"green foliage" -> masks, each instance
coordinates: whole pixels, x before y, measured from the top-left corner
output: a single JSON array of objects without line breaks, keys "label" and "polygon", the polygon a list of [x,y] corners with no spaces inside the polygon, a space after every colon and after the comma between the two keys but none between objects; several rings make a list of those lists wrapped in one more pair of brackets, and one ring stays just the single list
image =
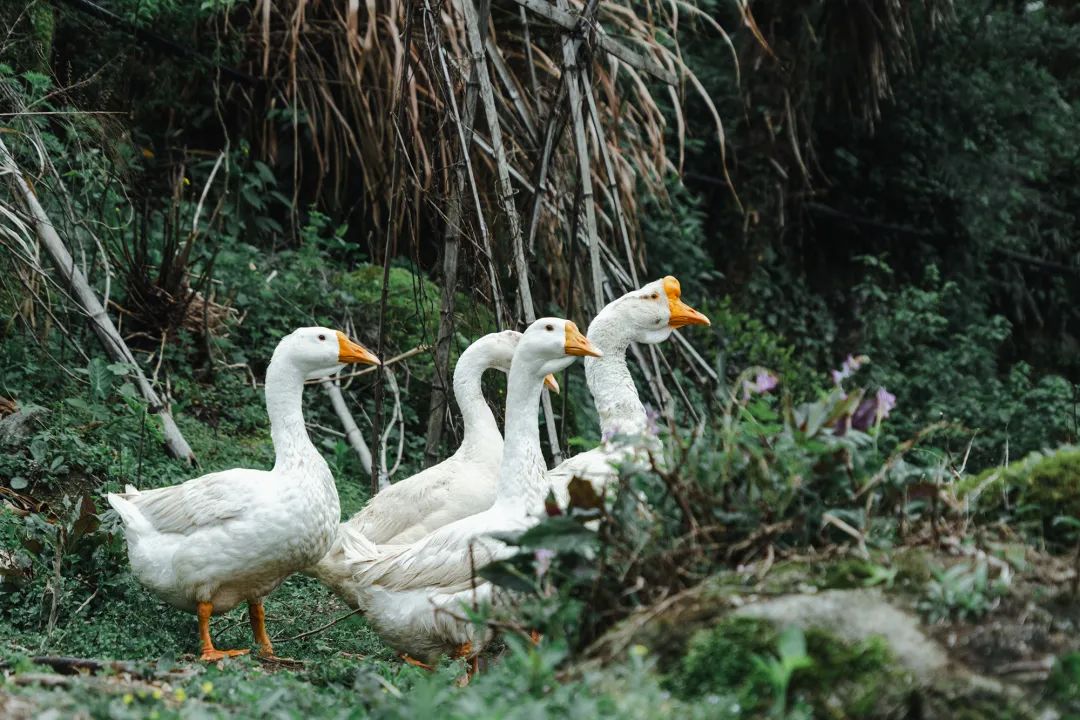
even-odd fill
[{"label": "green foliage", "polygon": [[1064,717],[1075,718],[1080,714],[1080,653],[1072,652],[1057,658],[1046,684],[1046,691],[1049,696],[1070,712]]},{"label": "green foliage", "polygon": [[951,618],[962,620],[977,620],[994,608],[998,600],[1009,587],[1006,576],[991,577],[988,563],[983,559],[969,563],[958,563],[947,568],[933,570],[934,579],[927,584],[925,597],[919,602],[919,607],[929,621],[935,623]]},{"label": "green foliage", "polygon": [[[844,13],[821,0],[799,3],[758,2],[753,11],[778,62],[766,57],[749,34],[734,38],[743,63],[741,93],[722,58],[727,48],[692,36],[679,45],[717,99],[725,124],[729,167],[745,213],[739,213],[717,167],[718,147],[693,137],[686,147],[687,183],[705,215],[683,224],[699,234],[736,305],[796,348],[801,364],[822,371],[845,353],[868,353],[875,361],[872,378],[895,393],[906,414],[893,428],[901,441],[928,423],[946,418],[964,427],[940,438],[945,450],[962,457],[974,436],[968,468],[983,468],[1013,456],[1072,440],[1077,434],[1071,411],[1080,325],[1075,264],[1078,150],[1080,83],[1068,70],[1080,55],[1080,28],[1075,13],[1058,4],[958,3],[941,16],[928,4],[898,5],[871,22],[855,7]],[[880,118],[859,116],[870,88],[883,85],[892,91],[880,99]],[[894,10],[907,18],[870,61]],[[742,24],[723,3],[706,5],[726,28]],[[893,63],[894,71],[852,82],[867,67]]]},{"label": "green foliage", "polygon": [[1025,457],[1008,465],[987,469],[977,474],[964,477],[957,486],[958,494],[970,504],[980,517],[991,519],[1004,519],[1017,528],[1024,528],[1054,544],[1071,543],[1076,539],[1076,528],[1061,519],[1080,517],[1080,449],[1073,446],[1064,446],[1053,451],[1031,453]]},{"label": "green foliage", "polygon": [[857,290],[864,309],[861,349],[876,359],[867,372],[871,379],[893,391],[905,413],[890,427],[901,438],[911,437],[924,425],[943,420],[953,424],[950,446],[957,455],[964,455],[971,443],[970,464],[978,468],[999,460],[1006,449],[1022,452],[1058,444],[1075,434],[1072,386],[1060,376],[1037,377],[1025,362],[1017,362],[1006,375],[998,373],[998,360],[1011,333],[1010,321],[976,302],[959,282],[943,280],[936,266],[927,267],[921,283],[900,288],[893,295],[881,289],[892,275],[892,270],[880,260],[867,260],[872,273]]},{"label": "green foliage", "polygon": [[799,352],[793,344],[774,331],[761,319],[737,308],[732,298],[726,297],[717,302],[704,297],[700,303],[695,299],[692,303],[710,318],[712,331],[695,335],[695,344],[706,357],[716,357],[715,362],[728,383],[734,382],[739,374],[746,368],[755,366],[769,368],[777,373],[787,391],[800,400],[812,398],[817,389],[821,375]]},{"label": "green foliage", "polygon": [[32,0],[28,2],[0,2],[0,27],[5,27],[6,35],[0,43],[0,62],[7,65],[16,72],[27,73],[27,79],[32,80],[34,76],[41,77],[48,71],[50,54],[55,28],[55,21],[53,11],[49,3],[44,0]]},{"label": "green foliage", "polygon": [[[775,390],[776,377],[762,368],[750,368],[715,399],[710,425],[689,442],[675,442],[664,433],[655,440],[667,460],[660,468],[640,459],[623,462],[620,483],[600,499],[586,481],[571,484],[569,507],[560,509],[549,499],[549,517],[510,543],[521,548],[517,555],[483,570],[486,578],[526,597],[514,611],[515,619],[567,644],[573,650],[587,647],[622,618],[759,554],[766,545],[779,552],[820,543],[888,548],[897,541],[897,516],[925,517],[926,505],[907,501],[907,486],[948,474],[941,465],[921,465],[907,460],[902,453],[889,457],[877,446],[889,412],[886,394],[838,386],[819,392],[814,402],[798,403]],[[867,562],[841,574],[847,584],[891,587],[901,572],[886,561],[882,564]],[[782,683],[785,665],[768,666],[775,682]],[[850,360],[846,372],[855,373],[856,360]],[[725,548],[713,553],[703,548]]]},{"label": "green foliage", "polygon": [[650,259],[650,266],[656,276],[673,275],[679,278],[683,293],[688,297],[700,298],[707,297],[707,289],[717,286],[724,276],[716,269],[708,253],[708,239],[704,223],[705,218],[700,199],[675,179],[668,179],[666,198],[659,198],[652,194],[644,194],[641,235]]}]

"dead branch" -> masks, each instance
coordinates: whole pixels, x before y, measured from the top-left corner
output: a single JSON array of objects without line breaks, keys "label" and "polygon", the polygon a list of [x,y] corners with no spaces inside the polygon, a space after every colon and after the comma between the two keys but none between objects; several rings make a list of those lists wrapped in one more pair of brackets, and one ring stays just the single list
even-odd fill
[{"label": "dead branch", "polygon": [[195,461],[194,453],[176,425],[168,409],[151,385],[99,300],[95,292],[67,249],[3,141],[0,138],[0,165],[12,176],[30,216],[39,240],[46,249],[58,270],[68,284],[108,355],[115,361],[130,365],[140,391],[153,413],[159,416],[167,449],[175,457],[190,463]]},{"label": "dead branch", "polygon": [[[385,374],[386,383],[393,395],[394,405],[390,420],[380,438],[379,448],[380,452],[380,462],[378,474],[378,488],[380,491],[390,486],[390,479],[397,471],[402,460],[405,431],[403,415],[401,409],[401,399],[396,379],[391,369],[384,366],[381,368]],[[387,467],[387,445],[389,437],[396,423],[399,427],[399,438],[395,464],[391,467]]]},{"label": "dead branch", "polygon": [[346,403],[338,380],[325,378],[320,383],[324,388],[339,419],[345,431],[345,436],[349,444],[357,454],[366,473],[370,475],[372,459],[370,451]]}]

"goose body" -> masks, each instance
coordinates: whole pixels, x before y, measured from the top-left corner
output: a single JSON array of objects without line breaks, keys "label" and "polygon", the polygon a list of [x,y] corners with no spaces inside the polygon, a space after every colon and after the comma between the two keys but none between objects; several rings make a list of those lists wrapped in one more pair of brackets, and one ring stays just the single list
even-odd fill
[{"label": "goose body", "polygon": [[241,602],[265,597],[290,574],[306,566],[331,544],[340,510],[332,476],[324,461],[310,458],[294,467],[265,471],[238,469],[209,474],[176,486],[140,492],[131,488],[108,499],[124,521],[132,570],[139,581],[166,602],[182,610],[195,613],[200,602],[211,602],[214,615],[226,612]]},{"label": "goose body", "polygon": [[[453,387],[455,399],[461,411],[464,428],[462,443],[454,454],[444,461],[396,483],[376,494],[366,506],[342,525],[339,532],[361,537],[375,545],[406,545],[417,541],[445,525],[488,509],[495,501],[496,485],[504,442],[494,416],[482,393],[482,374],[490,368],[508,372],[521,335],[517,330],[487,334],[469,346],[460,356],[454,370]],[[316,566],[307,571],[329,587],[350,606],[356,607],[355,594],[349,590],[352,573],[340,538]],[[557,391],[559,387],[552,376],[543,380],[549,388]]]},{"label": "goose body", "polygon": [[597,353],[571,322],[545,317],[532,324],[524,334],[515,353],[508,382],[505,445],[498,478],[495,502],[490,509],[444,526],[411,545],[375,546],[358,533],[345,532],[342,543],[355,571],[351,587],[370,624],[395,649],[420,660],[432,661],[441,655],[475,656],[489,639],[487,631],[480,631],[464,617],[464,607],[492,600],[496,591],[489,583],[475,576],[475,571],[494,560],[507,557],[515,551],[490,535],[523,531],[537,522],[531,512],[542,500],[547,490],[544,480],[545,463],[540,446],[537,413],[544,376],[568,366],[576,356]]},{"label": "goose body", "polygon": [[289,575],[317,561],[331,545],[340,513],[336,488],[329,468],[308,437],[301,410],[304,379],[310,374],[332,372],[346,362],[378,363],[374,355],[335,331],[318,327],[299,329],[279,342],[267,371],[265,394],[276,458],[273,470],[234,469],[208,474],[175,486],[141,492],[129,486],[124,493],[108,494],[108,500],[124,524],[131,570],[141,583],[172,606],[199,614],[203,659],[210,660],[247,651],[219,651],[213,648],[208,629],[209,616],[227,611],[244,601],[249,602],[255,635],[265,655],[273,654],[263,623],[262,600]]},{"label": "goose body", "polygon": [[575,477],[590,480],[600,493],[604,486],[618,478],[617,465],[633,462],[647,462],[650,450],[658,459],[660,447],[648,431],[649,420],[626,361],[626,353],[630,343],[656,344],[667,340],[676,328],[694,324],[710,324],[709,318],[682,302],[680,284],[676,278],[668,276],[628,293],[605,306],[589,325],[587,339],[602,353],[602,357],[586,357],[584,363],[587,383],[598,413],[603,441],[600,446],[567,459],[546,474],[550,486],[561,506],[568,502],[568,485]]}]

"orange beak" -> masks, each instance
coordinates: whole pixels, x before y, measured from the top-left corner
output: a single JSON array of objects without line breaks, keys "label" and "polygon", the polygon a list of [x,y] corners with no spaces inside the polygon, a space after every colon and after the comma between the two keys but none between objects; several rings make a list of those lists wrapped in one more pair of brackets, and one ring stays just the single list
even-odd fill
[{"label": "orange beak", "polygon": [[668,300],[670,316],[669,321],[669,326],[675,328],[691,325],[712,325],[707,316],[689,306],[680,299],[681,289],[679,281],[674,276],[666,276],[663,281],[664,290]]},{"label": "orange beak", "polygon": [[339,347],[339,354],[338,361],[341,363],[360,363],[374,365],[381,365],[380,361],[372,352],[360,345],[351,341],[343,332],[337,331]]},{"label": "orange beak", "polygon": [[554,376],[551,374],[549,374],[544,377],[544,385],[547,389],[556,394],[560,394],[560,387]]},{"label": "orange beak", "polygon": [[603,353],[593,346],[572,321],[567,321],[565,325],[565,333],[564,350],[567,355],[578,356],[583,356],[602,357]]}]

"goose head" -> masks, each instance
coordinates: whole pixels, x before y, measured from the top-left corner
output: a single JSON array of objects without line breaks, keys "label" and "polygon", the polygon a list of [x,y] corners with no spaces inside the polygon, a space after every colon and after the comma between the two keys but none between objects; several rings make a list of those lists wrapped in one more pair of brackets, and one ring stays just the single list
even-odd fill
[{"label": "goose head", "polygon": [[[489,334],[477,341],[477,345],[483,345],[484,358],[488,366],[508,374],[516,350],[524,333],[513,330],[506,330],[501,332]],[[556,394],[560,393],[560,388],[553,374],[547,374],[544,379],[544,386]]]},{"label": "goose head", "polygon": [[298,329],[281,340],[274,352],[271,363],[286,363],[300,370],[306,377],[313,378],[331,374],[346,364],[360,363],[374,365],[381,364],[379,360],[371,351],[352,341],[343,332],[323,327],[308,327]]},{"label": "goose head", "polygon": [[681,283],[673,276],[666,276],[627,293],[604,307],[590,325],[590,336],[599,328],[603,332],[615,332],[634,342],[649,344],[656,344],[667,340],[673,330],[688,325],[710,325],[710,319],[681,300]]},{"label": "goose head", "polygon": [[559,372],[572,364],[577,357],[602,357],[602,352],[593,346],[572,321],[551,317],[545,317],[534,321],[521,336],[513,361],[515,367],[520,363],[541,377]]}]

